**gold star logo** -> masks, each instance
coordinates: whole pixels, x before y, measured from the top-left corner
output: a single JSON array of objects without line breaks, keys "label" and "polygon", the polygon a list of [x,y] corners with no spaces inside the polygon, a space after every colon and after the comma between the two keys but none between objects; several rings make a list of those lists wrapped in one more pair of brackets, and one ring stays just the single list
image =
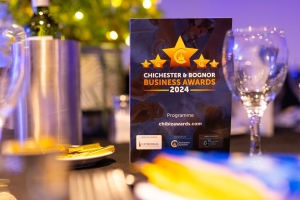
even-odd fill
[{"label": "gold star logo", "polygon": [[146,60],[142,63],[141,63],[144,69],[145,68],[149,68],[149,65],[152,63],[150,63]]},{"label": "gold star logo", "polygon": [[167,60],[162,60],[159,55],[158,53],[156,57],[154,60],[150,60],[150,62],[154,65],[153,69],[163,69],[163,65],[166,61]]},{"label": "gold star logo", "polygon": [[184,43],[181,37],[182,36],[180,36],[174,48],[161,49],[171,58],[170,65],[171,69],[174,69],[175,67],[179,67],[179,66],[188,68],[189,70],[190,68],[190,58],[198,49],[193,48],[189,48],[185,47]]},{"label": "gold star logo", "polygon": [[214,58],[213,62],[208,63],[214,68],[216,68],[219,63],[220,62],[216,62]]},{"label": "gold star logo", "polygon": [[211,60],[205,59],[204,58],[202,54],[201,54],[199,58],[200,59],[192,60],[197,64],[197,68],[206,68],[207,63]]}]

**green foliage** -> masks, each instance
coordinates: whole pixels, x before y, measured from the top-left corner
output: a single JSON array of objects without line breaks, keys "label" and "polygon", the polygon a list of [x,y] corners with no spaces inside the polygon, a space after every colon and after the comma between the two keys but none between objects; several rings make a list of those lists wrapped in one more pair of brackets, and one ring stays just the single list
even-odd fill
[{"label": "green foliage", "polygon": [[[155,7],[154,0],[152,0],[153,4],[151,8],[147,9],[143,8],[143,0],[50,0],[50,11],[54,19],[59,22],[66,39],[74,39],[86,44],[93,45],[97,45],[102,42],[106,42],[110,41],[106,36],[107,33],[113,30],[117,32],[119,36],[115,43],[123,43],[126,37],[129,36],[129,22],[130,18],[158,18],[162,16],[162,11],[161,11]],[[31,6],[30,0],[9,0],[9,9],[15,19],[19,24],[24,25],[29,19],[33,12]],[[80,20],[76,19],[74,16],[77,11],[80,11],[85,16]],[[113,6],[114,3],[119,4],[118,6]]]}]

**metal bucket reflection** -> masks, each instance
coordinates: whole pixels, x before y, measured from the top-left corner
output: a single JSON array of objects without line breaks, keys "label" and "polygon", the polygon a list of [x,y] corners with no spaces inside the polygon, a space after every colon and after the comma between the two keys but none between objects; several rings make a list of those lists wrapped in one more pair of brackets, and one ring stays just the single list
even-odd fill
[{"label": "metal bucket reflection", "polygon": [[28,79],[29,83],[28,93],[25,100],[20,100],[16,109],[14,124],[15,133],[19,140],[25,140],[33,137],[37,139],[44,136],[49,137],[53,137],[57,143],[82,144],[81,123],[80,94],[80,78],[79,45],[76,41],[66,40],[29,40],[29,64],[31,72]]}]

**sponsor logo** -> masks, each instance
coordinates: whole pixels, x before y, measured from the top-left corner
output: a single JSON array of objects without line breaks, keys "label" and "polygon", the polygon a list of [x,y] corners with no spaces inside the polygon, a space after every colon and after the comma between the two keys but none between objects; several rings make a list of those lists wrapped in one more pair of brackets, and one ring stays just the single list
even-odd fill
[{"label": "sponsor logo", "polygon": [[212,145],[212,143],[211,139],[207,139],[209,140],[205,140],[203,143],[204,146],[208,147]]},{"label": "sponsor logo", "polygon": [[172,148],[173,147],[177,147],[178,145],[178,144],[177,140],[172,140],[171,143]]}]

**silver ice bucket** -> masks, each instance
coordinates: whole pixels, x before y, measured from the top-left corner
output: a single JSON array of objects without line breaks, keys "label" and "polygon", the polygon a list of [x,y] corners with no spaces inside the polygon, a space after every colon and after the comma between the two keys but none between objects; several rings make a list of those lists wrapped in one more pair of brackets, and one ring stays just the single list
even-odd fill
[{"label": "silver ice bucket", "polygon": [[14,127],[15,133],[20,141],[30,138],[52,137],[58,143],[65,144],[67,143],[76,145],[82,143],[81,115],[80,102],[80,51],[78,42],[69,40],[29,40],[29,50],[28,59],[31,72],[28,78],[29,84],[28,91],[25,99],[20,100],[15,111]]}]

